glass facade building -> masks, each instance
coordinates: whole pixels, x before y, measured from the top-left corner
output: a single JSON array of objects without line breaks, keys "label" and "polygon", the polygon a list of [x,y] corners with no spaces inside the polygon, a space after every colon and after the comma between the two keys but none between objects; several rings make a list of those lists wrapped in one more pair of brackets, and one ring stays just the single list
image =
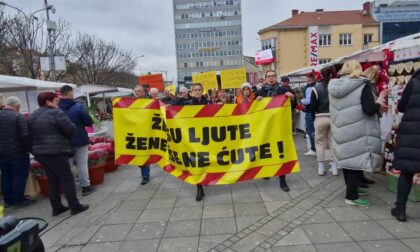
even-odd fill
[{"label": "glass facade building", "polygon": [[420,32],[420,0],[392,1],[385,1],[375,0],[373,6],[372,13],[374,17],[381,25],[381,43],[386,43],[393,40]]},{"label": "glass facade building", "polygon": [[174,21],[177,64],[178,81],[190,80],[192,75],[196,73],[243,67],[243,62],[242,22],[241,15],[241,0],[217,0],[213,1],[197,0],[173,0]]}]

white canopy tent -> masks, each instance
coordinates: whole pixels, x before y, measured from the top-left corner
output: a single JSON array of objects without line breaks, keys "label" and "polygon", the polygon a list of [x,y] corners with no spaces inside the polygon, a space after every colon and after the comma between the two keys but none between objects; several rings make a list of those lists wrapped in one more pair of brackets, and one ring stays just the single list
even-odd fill
[{"label": "white canopy tent", "polygon": [[78,87],[75,93],[75,98],[85,96],[87,99],[88,106],[90,106],[90,99],[93,98],[100,98],[104,99],[108,97],[118,97],[125,96],[133,94],[133,90],[127,88],[123,88],[111,86],[94,84],[85,84]]},{"label": "white canopy tent", "polygon": [[20,77],[0,75],[0,92],[5,99],[10,96],[17,96],[21,101],[21,112],[30,112],[34,111],[37,107],[37,97],[40,92],[51,91],[53,92],[60,89],[63,85],[68,85],[76,88],[76,84],[53,82]]}]

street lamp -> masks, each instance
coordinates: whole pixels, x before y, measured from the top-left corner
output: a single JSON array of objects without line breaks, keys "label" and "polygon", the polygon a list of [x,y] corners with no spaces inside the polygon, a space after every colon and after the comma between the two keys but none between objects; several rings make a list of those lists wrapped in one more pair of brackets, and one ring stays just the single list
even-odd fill
[{"label": "street lamp", "polygon": [[31,13],[29,16],[23,11],[17,7],[10,5],[3,1],[0,1],[0,6],[6,6],[16,10],[20,13],[24,15],[25,18],[27,23],[29,23],[31,18],[35,18],[34,15],[35,14],[41,11],[45,10],[47,15],[47,28],[48,34],[49,48],[48,46],[50,57],[50,65],[51,77],[54,82],[55,80],[55,69],[54,54],[52,41],[52,37],[53,33],[56,29],[56,24],[54,21],[50,21],[49,16],[49,11],[51,11],[54,15],[56,11],[55,6],[47,4],[47,0],[43,2],[45,3],[45,7],[36,11]]},{"label": "street lamp", "polygon": [[29,16],[23,11],[17,7],[10,5],[3,1],[0,1],[0,5],[9,7],[13,9],[14,9],[25,16],[26,19],[29,20],[35,14],[41,11],[46,10],[51,10],[53,14],[54,14],[56,10],[54,6],[53,5],[49,5],[41,9],[37,10],[36,11],[31,13]]}]

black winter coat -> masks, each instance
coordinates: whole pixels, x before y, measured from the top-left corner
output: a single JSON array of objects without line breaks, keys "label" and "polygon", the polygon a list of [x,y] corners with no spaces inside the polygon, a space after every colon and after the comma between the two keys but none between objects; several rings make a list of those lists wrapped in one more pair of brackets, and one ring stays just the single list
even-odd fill
[{"label": "black winter coat", "polygon": [[0,159],[5,160],[11,159],[30,151],[30,146],[29,133],[27,124],[26,120],[23,115],[12,110],[8,109],[0,110]]},{"label": "black winter coat", "polygon": [[70,141],[74,135],[76,130],[75,126],[66,115],[63,111],[46,106],[47,107],[40,107],[29,116],[28,121],[29,130],[32,140],[32,152],[34,156],[43,155],[49,155],[70,154],[73,150]]},{"label": "black winter coat", "polygon": [[398,108],[399,111],[404,113],[403,117],[398,129],[397,134],[394,167],[399,170],[415,173],[420,173],[420,99],[420,70],[417,70],[407,85],[402,95]]},{"label": "black winter coat", "polygon": [[288,90],[277,83],[276,83],[272,85],[268,84],[264,84],[260,90],[256,93],[256,97],[260,96],[263,97],[272,97],[285,94]]}]

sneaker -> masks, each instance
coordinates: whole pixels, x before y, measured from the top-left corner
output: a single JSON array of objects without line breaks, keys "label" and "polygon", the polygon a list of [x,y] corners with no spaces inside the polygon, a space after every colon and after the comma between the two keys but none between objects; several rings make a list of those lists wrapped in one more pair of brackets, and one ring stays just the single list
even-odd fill
[{"label": "sneaker", "polygon": [[309,156],[316,156],[317,155],[316,151],[310,150],[308,152],[304,153],[304,155]]},{"label": "sneaker", "polygon": [[360,188],[358,188],[358,195],[361,196],[365,196],[369,194],[368,191],[364,190]]},{"label": "sneaker", "polygon": [[336,168],[332,167],[330,170],[333,176],[338,176],[338,169],[335,167]]},{"label": "sneaker", "polygon": [[368,207],[370,205],[368,201],[363,199],[359,199],[361,198],[355,200],[351,200],[345,199],[345,203],[351,205],[359,206]]},{"label": "sneaker", "polygon": [[90,194],[96,191],[96,188],[95,188],[91,186],[86,186],[88,187],[82,187],[82,195],[85,196]]},{"label": "sneaker", "polygon": [[149,178],[143,178],[141,182],[141,185],[145,185],[146,184],[150,181]]},{"label": "sneaker", "polygon": [[318,167],[318,175],[320,176],[324,176],[325,174],[325,168],[323,167]]}]

